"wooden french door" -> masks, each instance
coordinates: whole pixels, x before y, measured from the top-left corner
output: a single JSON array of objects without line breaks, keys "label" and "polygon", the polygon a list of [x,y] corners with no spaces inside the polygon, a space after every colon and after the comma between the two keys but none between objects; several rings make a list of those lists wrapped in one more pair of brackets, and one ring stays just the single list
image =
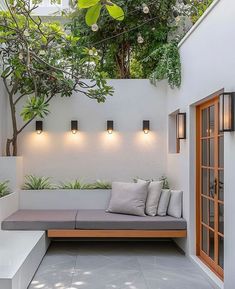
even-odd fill
[{"label": "wooden french door", "polygon": [[197,185],[197,254],[201,259],[205,263],[223,280],[224,252],[224,137],[223,133],[219,132],[219,98],[217,97],[209,101],[208,101],[197,107]]}]

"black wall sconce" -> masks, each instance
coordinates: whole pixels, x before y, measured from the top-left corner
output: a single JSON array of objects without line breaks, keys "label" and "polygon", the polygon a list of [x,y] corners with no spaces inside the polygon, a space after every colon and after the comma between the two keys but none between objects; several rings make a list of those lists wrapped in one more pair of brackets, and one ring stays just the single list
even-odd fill
[{"label": "black wall sconce", "polygon": [[37,134],[41,134],[43,130],[43,121],[36,121],[35,129],[36,129]]},{"label": "black wall sconce", "polygon": [[177,139],[186,139],[186,113],[178,113],[176,117],[176,122],[177,128],[176,126],[177,130],[176,128],[177,134]]},{"label": "black wall sconce", "polygon": [[108,120],[107,123],[107,130],[109,134],[112,134],[114,127],[114,122],[112,120]]},{"label": "black wall sconce", "polygon": [[76,120],[72,120],[71,123],[71,132],[74,134],[76,134],[78,130],[78,121]]},{"label": "black wall sconce", "polygon": [[230,92],[232,93],[222,93],[219,98],[219,123],[220,128],[219,128],[221,132],[231,132],[235,130],[235,119],[234,115],[235,111],[234,105],[235,107],[235,92]]},{"label": "black wall sconce", "polygon": [[143,120],[143,130],[145,134],[148,134],[150,130],[150,121],[148,120]]}]

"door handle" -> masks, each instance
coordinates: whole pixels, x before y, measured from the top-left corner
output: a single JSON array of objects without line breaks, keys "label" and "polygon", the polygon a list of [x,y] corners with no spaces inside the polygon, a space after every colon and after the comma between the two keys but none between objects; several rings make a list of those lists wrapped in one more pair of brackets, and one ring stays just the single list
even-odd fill
[{"label": "door handle", "polygon": [[218,184],[217,179],[214,179],[213,185],[212,183],[210,186],[210,195],[213,199],[217,193],[217,186]]},{"label": "door handle", "polygon": [[217,188],[218,182],[216,178],[214,181],[214,193],[216,196],[217,192]]}]

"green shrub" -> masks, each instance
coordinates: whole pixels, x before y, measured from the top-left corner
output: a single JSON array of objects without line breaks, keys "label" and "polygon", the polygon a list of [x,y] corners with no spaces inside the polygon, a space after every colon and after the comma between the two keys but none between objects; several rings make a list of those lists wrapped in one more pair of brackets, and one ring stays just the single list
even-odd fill
[{"label": "green shrub", "polygon": [[99,180],[98,179],[95,183],[91,184],[92,189],[110,189],[112,188],[112,184],[111,183]]},{"label": "green shrub", "polygon": [[87,184],[82,183],[80,180],[74,180],[76,181],[67,182],[63,182],[57,187],[60,189],[75,189],[73,190],[78,189],[76,190],[80,189],[78,190],[83,189],[87,189],[89,185]]},{"label": "green shrub", "polygon": [[38,177],[33,175],[29,175],[25,177],[25,182],[23,188],[23,190],[39,190],[50,189],[54,189],[54,186],[51,184],[50,179],[49,177]]},{"label": "green shrub", "polygon": [[98,180],[94,183],[90,183],[90,184],[83,183],[79,180],[75,180],[75,181],[61,183],[58,187],[60,189],[65,189],[80,190],[84,190],[101,189],[111,189],[111,183],[103,181]]},{"label": "green shrub", "polygon": [[9,185],[9,181],[2,181],[4,182],[0,182],[0,198],[10,194],[11,192],[8,185]]},{"label": "green shrub", "polygon": [[190,1],[191,9],[191,19],[194,25],[196,23],[208,8],[212,3],[215,0],[202,0],[200,1],[196,0],[192,0]]}]

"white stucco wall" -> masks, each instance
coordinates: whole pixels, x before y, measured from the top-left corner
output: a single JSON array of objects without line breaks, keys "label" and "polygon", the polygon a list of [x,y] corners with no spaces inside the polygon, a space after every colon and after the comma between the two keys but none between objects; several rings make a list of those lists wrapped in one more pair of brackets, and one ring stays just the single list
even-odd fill
[{"label": "white stucco wall", "polygon": [[[86,181],[92,181],[97,179],[130,181],[137,176],[144,178],[159,178],[166,170],[166,87],[164,82],[159,83],[158,87],[152,86],[148,80],[113,80],[109,82],[114,86],[115,92],[113,97],[109,97],[104,104],[99,104],[83,95],[74,95],[70,98],[56,98],[51,105],[51,113],[44,122],[44,132],[40,135],[35,134],[35,123],[28,127],[19,141],[19,154],[24,156],[24,174],[34,174],[54,177],[54,181],[58,181],[80,178]],[[77,119],[79,123],[79,132],[74,136],[70,130],[70,123],[71,119]],[[144,119],[150,120],[151,132],[145,136],[142,130],[142,123]],[[114,133],[109,135],[106,130],[106,122],[109,118],[114,121]]]},{"label": "white stucco wall", "polygon": [[[168,154],[167,157],[168,176],[172,184],[176,187],[184,190],[184,212],[189,224],[189,232],[187,241],[180,244],[191,254],[195,254],[195,127],[195,113],[194,104],[213,93],[223,88],[227,91],[235,91],[235,56],[234,52],[235,40],[235,0],[221,0],[188,38],[182,44],[180,48],[182,67],[182,87],[178,90],[168,90],[168,102],[167,106],[168,114],[178,109],[183,112],[187,112],[187,140],[181,142],[181,150],[180,154]],[[225,289],[233,289],[235,285],[234,265],[235,263],[235,248],[234,243],[235,235],[234,224],[235,212],[233,206],[235,202],[235,182],[234,175],[235,153],[235,133],[226,133],[225,136]]]}]

